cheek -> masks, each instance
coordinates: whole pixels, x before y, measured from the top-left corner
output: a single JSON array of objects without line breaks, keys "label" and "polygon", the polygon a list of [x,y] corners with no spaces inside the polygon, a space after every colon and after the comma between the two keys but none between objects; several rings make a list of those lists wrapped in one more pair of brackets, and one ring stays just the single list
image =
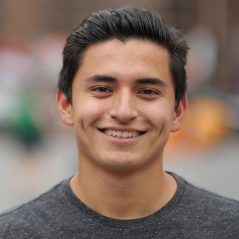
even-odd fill
[{"label": "cheek", "polygon": [[73,111],[74,117],[74,121],[76,125],[80,123],[81,123],[85,126],[86,126],[100,119],[100,118],[104,113],[106,104],[102,101],[97,101],[93,98],[89,98],[85,99],[79,99],[75,104],[73,108],[74,112]]},{"label": "cheek", "polygon": [[174,110],[172,105],[167,103],[168,102],[158,102],[156,103],[143,106],[143,113],[145,117],[153,125],[157,128],[160,128],[164,125],[170,124],[172,121],[174,113]]}]

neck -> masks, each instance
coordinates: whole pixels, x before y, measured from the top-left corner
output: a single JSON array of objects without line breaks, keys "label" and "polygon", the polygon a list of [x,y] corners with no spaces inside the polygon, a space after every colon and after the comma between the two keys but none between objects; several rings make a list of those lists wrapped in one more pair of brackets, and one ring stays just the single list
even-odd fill
[{"label": "neck", "polygon": [[128,173],[119,173],[104,171],[90,169],[81,164],[81,170],[71,179],[71,187],[78,198],[90,208],[100,214],[117,219],[133,219],[148,216],[166,205],[173,196],[176,190],[176,182],[171,176],[163,171],[161,163],[152,166],[150,169]]}]

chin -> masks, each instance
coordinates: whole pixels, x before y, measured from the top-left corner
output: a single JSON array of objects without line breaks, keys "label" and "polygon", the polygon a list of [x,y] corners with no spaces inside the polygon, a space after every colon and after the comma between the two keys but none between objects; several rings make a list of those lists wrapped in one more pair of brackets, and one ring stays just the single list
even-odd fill
[{"label": "chin", "polygon": [[123,173],[129,173],[138,170],[142,167],[143,167],[146,162],[143,162],[146,160],[142,160],[142,158],[133,157],[128,155],[121,155],[116,158],[114,157],[109,157],[109,154],[106,158],[105,156],[104,159],[97,163],[103,168],[106,170],[114,172]]}]

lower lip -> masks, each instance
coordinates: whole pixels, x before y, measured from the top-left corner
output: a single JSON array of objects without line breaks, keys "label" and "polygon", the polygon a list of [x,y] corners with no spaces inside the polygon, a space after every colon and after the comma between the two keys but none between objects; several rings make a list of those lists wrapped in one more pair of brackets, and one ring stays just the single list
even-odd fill
[{"label": "lower lip", "polygon": [[99,130],[100,133],[105,136],[110,140],[113,142],[117,143],[126,144],[133,143],[135,142],[143,136],[144,135],[135,136],[137,137],[124,138],[111,136]]}]

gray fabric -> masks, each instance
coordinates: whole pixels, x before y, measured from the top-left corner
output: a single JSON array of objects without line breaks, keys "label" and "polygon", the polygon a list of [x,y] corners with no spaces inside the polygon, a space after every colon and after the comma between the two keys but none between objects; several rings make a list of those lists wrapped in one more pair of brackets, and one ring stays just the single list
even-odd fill
[{"label": "gray fabric", "polygon": [[235,239],[239,238],[239,202],[224,198],[196,187],[190,184],[180,177],[173,175],[177,180],[178,185],[177,192],[169,203],[160,210],[153,214],[144,218],[133,220],[118,220],[109,218],[98,214],[87,207],[74,195],[69,186],[69,179],[63,182],[33,201],[22,206],[10,212],[3,214],[0,218],[0,238],[5,239],[42,238],[57,239],[61,238],[66,239],[71,238],[80,239],[85,238],[142,239],[140,238],[149,239],[159,238],[170,239]]}]

